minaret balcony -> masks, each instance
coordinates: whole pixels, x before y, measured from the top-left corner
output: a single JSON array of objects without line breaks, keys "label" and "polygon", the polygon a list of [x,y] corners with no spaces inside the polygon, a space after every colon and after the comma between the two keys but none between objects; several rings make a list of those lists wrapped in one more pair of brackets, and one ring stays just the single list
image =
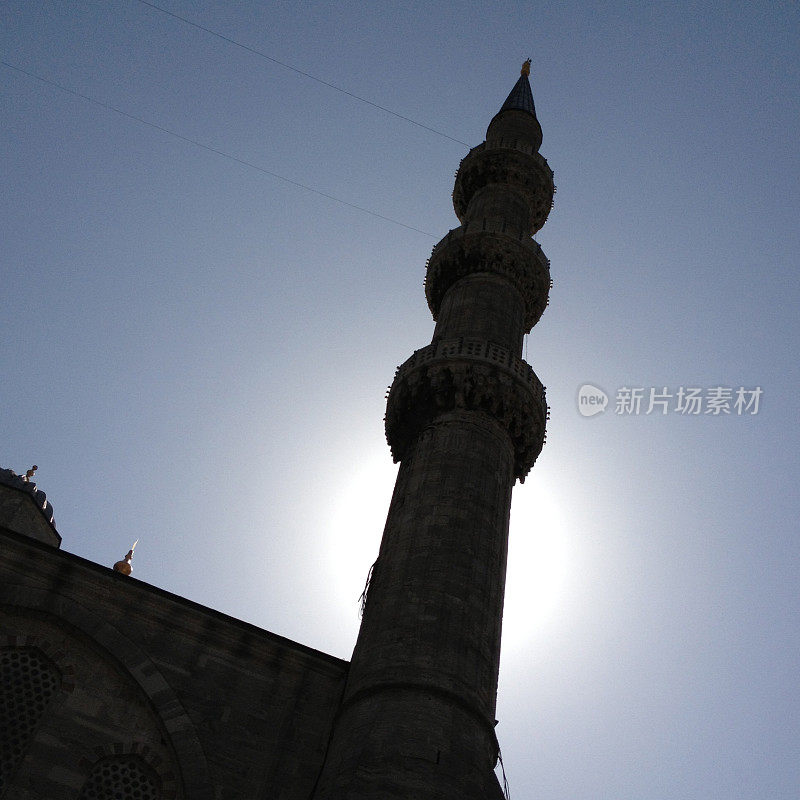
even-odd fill
[{"label": "minaret balcony", "polygon": [[453,195],[453,202],[456,215],[462,223],[468,218],[470,203],[482,189],[493,186],[512,192],[523,201],[527,209],[528,234],[533,235],[543,226],[552,207],[555,190],[553,173],[544,157],[527,146],[498,148],[488,147],[484,143],[472,149],[462,161],[457,172]]},{"label": "minaret balcony", "polygon": [[550,264],[541,247],[523,231],[510,229],[503,219],[482,219],[471,221],[451,231],[434,247],[427,265],[425,284],[426,298],[434,320],[438,320],[443,299],[451,286],[464,277],[478,273],[490,273],[506,278],[519,292],[525,304],[525,332],[529,331],[538,321],[547,305],[551,283]]},{"label": "minaret balcony", "polygon": [[385,422],[386,437],[395,462],[403,460],[422,431],[443,415],[453,412],[467,412],[489,417],[502,427],[509,436],[515,453],[514,475],[522,482],[535,462],[544,444],[548,410],[544,387],[529,365],[506,348],[485,340],[462,337],[457,339],[441,340],[417,351],[398,368],[388,394]]}]

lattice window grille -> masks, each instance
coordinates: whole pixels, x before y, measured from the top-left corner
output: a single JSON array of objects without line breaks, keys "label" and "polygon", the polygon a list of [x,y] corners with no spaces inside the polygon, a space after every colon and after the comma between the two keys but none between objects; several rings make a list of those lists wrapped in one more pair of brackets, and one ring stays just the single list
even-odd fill
[{"label": "lattice window grille", "polygon": [[160,800],[161,794],[154,777],[140,759],[134,756],[120,756],[103,759],[97,762],[82,789],[78,800]]},{"label": "lattice window grille", "polygon": [[37,648],[2,648],[0,652],[0,797],[4,793],[14,774],[22,762],[48,704],[61,683],[61,676],[55,665]]}]

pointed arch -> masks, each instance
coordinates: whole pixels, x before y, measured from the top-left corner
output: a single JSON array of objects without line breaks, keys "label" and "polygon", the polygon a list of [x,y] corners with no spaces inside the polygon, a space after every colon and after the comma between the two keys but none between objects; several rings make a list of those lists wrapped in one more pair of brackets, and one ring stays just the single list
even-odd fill
[{"label": "pointed arch", "polygon": [[[175,786],[182,786],[183,791],[173,796],[183,795],[194,800],[213,800],[213,788],[207,760],[193,723],[179,699],[153,660],[124,633],[93,611],[72,598],[26,586],[6,584],[0,588],[0,604],[25,611],[39,612],[66,623],[84,635],[108,655],[124,670],[143,692],[168,733],[180,774],[176,777]],[[143,754],[128,750],[139,757]]]}]

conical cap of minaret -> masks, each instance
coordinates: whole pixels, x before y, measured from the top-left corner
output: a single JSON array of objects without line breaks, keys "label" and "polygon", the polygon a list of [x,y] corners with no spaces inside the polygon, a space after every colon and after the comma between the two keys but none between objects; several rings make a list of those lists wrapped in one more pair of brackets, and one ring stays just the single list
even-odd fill
[{"label": "conical cap of minaret", "polygon": [[501,139],[505,142],[515,141],[531,145],[537,152],[542,142],[542,131],[536,115],[532,92],[529,80],[530,66],[530,58],[522,66],[520,76],[499,111],[492,120],[487,130],[486,140],[488,145],[497,144]]}]

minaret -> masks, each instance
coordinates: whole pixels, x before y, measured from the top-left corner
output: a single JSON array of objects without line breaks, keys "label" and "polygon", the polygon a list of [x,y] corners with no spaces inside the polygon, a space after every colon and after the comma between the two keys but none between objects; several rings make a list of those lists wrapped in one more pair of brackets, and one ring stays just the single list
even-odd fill
[{"label": "minaret", "polygon": [[374,567],[345,692],[315,795],[316,800],[428,798],[460,800],[503,797],[493,770],[498,756],[495,712],[512,485],[526,476],[543,446],[547,411],[543,385],[521,357],[523,337],[539,319],[547,303],[550,282],[548,261],[531,236],[542,227],[553,204],[553,173],[538,151],[542,138],[529,85],[529,63],[488,128],[485,141],[467,153],[456,174],[453,201],[461,226],[449,232],[434,248],[427,267],[426,297],[436,325],[431,344],[415,352],[397,371],[388,396],[385,431],[394,459],[400,466],[377,561]]}]

